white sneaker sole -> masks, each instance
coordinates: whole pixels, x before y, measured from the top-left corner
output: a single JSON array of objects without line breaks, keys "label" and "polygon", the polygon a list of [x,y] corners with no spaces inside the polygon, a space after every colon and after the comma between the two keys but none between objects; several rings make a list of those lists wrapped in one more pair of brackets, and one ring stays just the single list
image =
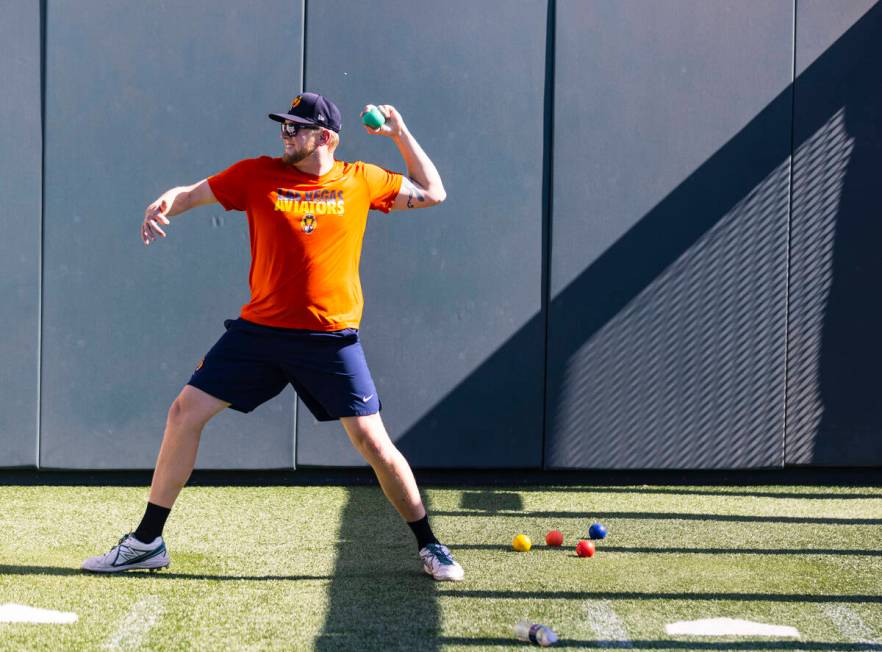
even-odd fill
[{"label": "white sneaker sole", "polygon": [[82,570],[93,573],[113,573],[122,572],[130,570],[146,570],[154,572],[170,567],[170,560],[158,560],[154,563],[146,562],[127,565],[115,566],[88,567],[87,563],[81,567]]},{"label": "white sneaker sole", "polygon": [[439,577],[433,574],[431,570],[427,567],[423,565],[424,572],[432,577],[436,581],[464,581],[464,572],[462,572],[457,576],[453,576]]}]

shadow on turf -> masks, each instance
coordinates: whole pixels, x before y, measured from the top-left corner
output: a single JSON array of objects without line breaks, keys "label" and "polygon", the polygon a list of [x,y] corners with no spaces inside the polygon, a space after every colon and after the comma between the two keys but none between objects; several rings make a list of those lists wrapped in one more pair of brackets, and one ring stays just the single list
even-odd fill
[{"label": "shadow on turf", "polygon": [[873,556],[882,557],[882,550],[860,549],[773,549],[751,548],[694,548],[682,547],[674,548],[605,546],[601,549],[606,552],[652,554],[656,553],[663,554],[710,554],[761,555],[794,555]]},{"label": "shadow on turf", "polygon": [[[700,548],[678,547],[634,547],[612,546],[601,544],[603,552],[651,554],[724,554],[743,555],[792,555],[857,556],[882,557],[882,550],[868,549],[775,549],[749,548]],[[511,551],[511,546],[503,544],[451,544],[453,550],[480,550]],[[532,550],[555,550],[555,548],[541,545],[534,545]],[[556,548],[559,550],[568,548],[566,543],[562,548]]]},{"label": "shadow on turf", "polygon": [[[118,573],[89,573],[78,568],[14,565],[0,565],[0,575],[45,575],[68,576],[86,576],[131,579],[137,580],[146,579],[174,580],[221,581],[331,581],[340,580],[345,582],[350,580],[380,583],[384,582],[382,569],[360,572],[345,571],[338,575],[313,576],[309,575],[226,575],[179,573],[163,570],[153,572],[146,570],[129,571]],[[406,578],[408,572],[387,573],[390,581],[402,581],[402,575]],[[422,584],[426,578],[422,573],[410,572],[411,578],[418,578]]]},{"label": "shadow on turf", "polygon": [[597,486],[575,487],[561,487],[555,486],[538,489],[544,492],[588,493],[645,494],[674,495],[698,495],[718,497],[747,498],[801,499],[816,500],[849,500],[882,499],[882,493],[803,493],[780,491],[740,491],[686,488],[644,487],[603,487]]},{"label": "shadow on turf", "polygon": [[[625,641],[613,640],[577,640],[561,638],[557,646],[611,649],[663,649],[686,650],[832,650],[840,651],[863,650],[882,650],[882,645],[871,643],[839,643],[815,641],[789,640],[753,640],[718,642],[702,641],[634,640]],[[485,638],[443,637],[439,641],[446,645],[481,646],[512,646],[512,639],[504,638]]]},{"label": "shadow on turf", "polygon": [[[747,522],[793,524],[837,525],[882,525],[882,519],[839,518],[835,517],[797,517],[693,513],[637,512],[533,511],[503,512],[495,512],[496,516],[555,518],[570,518],[583,519],[589,516],[601,519],[677,520],[698,521]],[[454,511],[437,511],[434,515],[459,517],[472,516],[485,516],[484,512]]]},{"label": "shadow on turf", "polygon": [[882,595],[863,594],[841,595],[830,594],[816,595],[776,593],[706,593],[684,592],[632,592],[626,591],[614,592],[570,591],[525,591],[458,590],[454,591],[439,591],[440,596],[473,599],[580,600],[660,600],[766,602],[822,603],[865,603],[882,604]]},{"label": "shadow on turf", "polygon": [[[132,579],[191,580],[234,581],[323,581],[334,580],[333,576],[287,575],[275,575],[247,576],[200,574],[178,573],[165,570],[154,572],[144,570],[130,571],[119,573],[89,573],[78,568],[14,565],[0,565],[0,575],[41,575],[106,577]],[[347,577],[376,577],[376,573],[370,574],[354,574],[350,573]]]},{"label": "shadow on turf", "polygon": [[486,512],[491,512],[523,510],[523,499],[519,493],[508,492],[500,491],[487,490],[478,492],[466,492],[461,495],[460,507],[464,509],[477,510],[482,510]]},{"label": "shadow on turf", "polygon": [[314,641],[312,649],[329,652],[343,650],[384,649],[438,650],[441,646],[438,637],[441,630],[441,619],[435,582],[422,571],[414,539],[408,528],[386,499],[377,485],[370,487],[352,487],[348,489],[348,499],[341,515],[338,539],[345,542],[337,545],[335,566],[327,595],[328,605],[321,635]]}]

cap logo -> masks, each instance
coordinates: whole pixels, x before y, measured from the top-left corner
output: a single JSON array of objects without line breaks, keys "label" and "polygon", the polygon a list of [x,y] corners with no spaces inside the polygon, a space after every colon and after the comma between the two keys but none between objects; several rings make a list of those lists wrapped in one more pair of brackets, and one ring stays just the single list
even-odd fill
[{"label": "cap logo", "polygon": [[326,119],[324,115],[319,113],[318,115],[317,113],[316,119],[323,122],[327,120]]},{"label": "cap logo", "polygon": [[292,109],[297,107],[300,104],[302,97],[299,95],[292,100],[291,107]]}]

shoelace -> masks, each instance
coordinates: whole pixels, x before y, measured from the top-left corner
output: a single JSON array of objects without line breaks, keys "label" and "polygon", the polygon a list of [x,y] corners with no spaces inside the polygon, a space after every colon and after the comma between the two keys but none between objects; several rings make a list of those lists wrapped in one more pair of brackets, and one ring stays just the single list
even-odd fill
[{"label": "shoelace", "polygon": [[429,544],[428,549],[436,560],[445,565],[452,565],[453,561],[449,554],[444,549],[440,544]]},{"label": "shoelace", "polygon": [[130,533],[125,533],[120,539],[116,545],[112,546],[112,547],[109,552],[111,552],[116,548],[120,546],[130,535]]},{"label": "shoelace", "polygon": [[120,539],[117,544],[112,547],[109,551],[109,553],[114,551],[114,549],[119,548],[123,543],[131,534],[132,533],[125,533]]}]

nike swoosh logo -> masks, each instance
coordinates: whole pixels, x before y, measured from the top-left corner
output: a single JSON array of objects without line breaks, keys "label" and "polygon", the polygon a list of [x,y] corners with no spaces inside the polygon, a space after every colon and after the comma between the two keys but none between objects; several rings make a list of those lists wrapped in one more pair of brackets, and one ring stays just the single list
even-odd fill
[{"label": "nike swoosh logo", "polygon": [[137,550],[130,548],[121,551],[117,558],[111,565],[118,566],[132,564],[142,562],[160,554],[164,551],[164,546],[161,545],[156,548],[151,550]]},{"label": "nike swoosh logo", "polygon": [[372,398],[374,397],[374,394],[371,394],[371,395],[364,397],[363,396],[361,400],[366,403]]}]

